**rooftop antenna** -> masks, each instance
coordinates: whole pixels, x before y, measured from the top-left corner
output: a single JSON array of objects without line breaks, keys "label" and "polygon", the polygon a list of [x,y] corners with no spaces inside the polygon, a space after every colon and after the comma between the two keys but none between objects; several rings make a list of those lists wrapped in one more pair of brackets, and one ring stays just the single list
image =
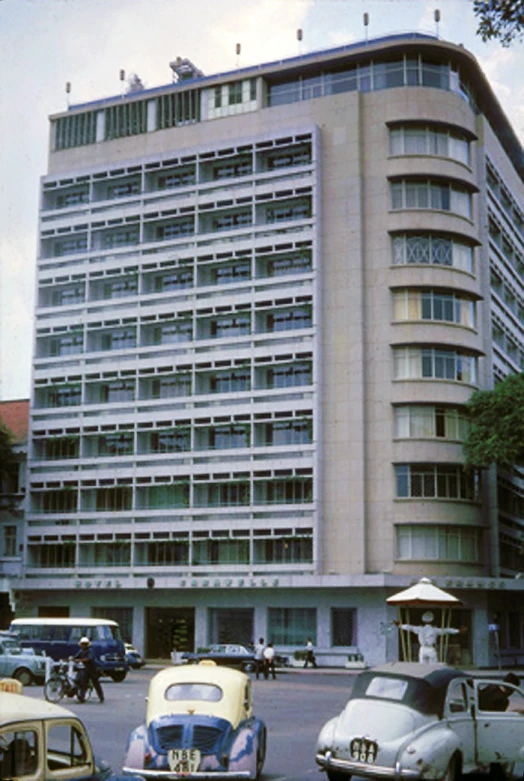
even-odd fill
[{"label": "rooftop antenna", "polygon": [[65,90],[67,97],[66,99],[67,103],[67,107],[68,109],[70,105],[70,101],[69,96],[71,92],[71,82],[67,81],[65,86]]},{"label": "rooftop antenna", "polygon": [[242,44],[238,43],[236,45],[236,57],[237,55],[236,65],[237,69],[239,66],[239,59],[241,51],[241,45]]},{"label": "rooftop antenna", "polygon": [[296,35],[298,43],[298,53],[301,54],[301,43],[303,39],[303,33],[302,29],[298,28],[296,32]]},{"label": "rooftop antenna", "polygon": [[124,69],[120,69],[119,73],[119,77],[121,82],[121,95],[123,98],[124,94],[124,89],[125,75],[126,75]]},{"label": "rooftop antenna", "polygon": [[366,11],[363,15],[363,22],[365,29],[365,38],[366,44],[368,41],[368,33],[369,19],[369,15]]},{"label": "rooftop antenna", "polygon": [[441,19],[440,9],[435,9],[434,14],[434,18],[436,25],[436,37],[439,38],[439,23]]}]

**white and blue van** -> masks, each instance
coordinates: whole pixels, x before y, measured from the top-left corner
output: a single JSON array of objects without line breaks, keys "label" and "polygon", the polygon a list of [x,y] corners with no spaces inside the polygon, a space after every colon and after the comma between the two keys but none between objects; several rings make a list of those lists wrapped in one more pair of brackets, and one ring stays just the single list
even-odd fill
[{"label": "white and blue van", "polygon": [[18,618],[11,621],[10,632],[16,632],[22,647],[33,647],[37,653],[42,651],[56,661],[75,655],[79,649],[79,641],[81,637],[88,637],[95,655],[97,665],[102,675],[110,677],[117,683],[125,679],[128,669],[123,641],[118,623],[107,619],[79,617],[81,618],[68,617],[66,618]]}]

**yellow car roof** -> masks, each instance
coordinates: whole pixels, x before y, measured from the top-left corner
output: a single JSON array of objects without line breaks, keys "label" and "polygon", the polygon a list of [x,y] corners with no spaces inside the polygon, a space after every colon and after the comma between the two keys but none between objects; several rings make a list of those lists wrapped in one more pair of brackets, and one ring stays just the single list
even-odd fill
[{"label": "yellow car roof", "polygon": [[[181,665],[163,669],[152,678],[150,684],[146,719],[148,723],[163,716],[178,714],[192,714],[207,715],[227,719],[235,728],[246,715],[245,695],[251,684],[249,677],[241,671],[204,662],[205,663]],[[197,700],[167,700],[165,694],[169,687],[178,683],[206,683],[217,686],[222,690],[222,698],[216,702]]]},{"label": "yellow car roof", "polygon": [[0,691],[0,726],[31,720],[71,717],[75,715],[72,712],[60,706],[45,701],[19,694],[11,693]]}]

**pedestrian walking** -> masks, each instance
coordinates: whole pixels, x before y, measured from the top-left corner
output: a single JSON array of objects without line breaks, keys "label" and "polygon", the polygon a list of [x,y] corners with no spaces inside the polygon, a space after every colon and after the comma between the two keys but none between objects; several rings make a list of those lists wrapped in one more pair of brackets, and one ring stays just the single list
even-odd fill
[{"label": "pedestrian walking", "polygon": [[78,691],[77,695],[80,702],[84,702],[86,690],[90,680],[91,681],[101,703],[104,703],[104,694],[99,679],[99,672],[97,666],[94,652],[91,646],[90,640],[86,637],[82,637],[79,642],[80,649],[75,656],[74,659],[82,662],[84,668],[78,686]]},{"label": "pedestrian walking", "polygon": [[264,672],[264,651],[266,647],[265,645],[264,638],[261,637],[255,647],[256,673],[256,679],[259,679],[259,674]]},{"label": "pedestrian walking", "polygon": [[314,649],[313,644],[310,638],[308,638],[306,644],[306,655],[305,659],[304,668],[307,668],[310,662],[313,668],[317,668],[317,664],[316,659],[314,653]]},{"label": "pedestrian walking", "polygon": [[276,679],[275,666],[275,662],[274,658],[275,654],[274,649],[272,643],[268,643],[263,653],[264,659],[264,678],[267,680],[269,677],[270,672],[274,681]]}]

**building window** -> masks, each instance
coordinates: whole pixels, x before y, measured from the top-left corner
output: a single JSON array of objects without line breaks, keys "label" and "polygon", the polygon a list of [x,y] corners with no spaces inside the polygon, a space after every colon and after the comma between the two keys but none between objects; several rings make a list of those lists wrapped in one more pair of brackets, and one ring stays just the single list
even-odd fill
[{"label": "building window", "polygon": [[215,426],[208,431],[208,447],[214,449],[227,449],[249,447],[250,443],[250,427],[241,425],[224,425],[220,426]]},{"label": "building window", "polygon": [[415,264],[420,265],[434,264],[453,267],[473,274],[473,259],[474,251],[472,246],[447,237],[430,234],[404,234],[394,236],[392,240],[393,265]]},{"label": "building window", "polygon": [[190,341],[192,337],[192,323],[188,321],[175,322],[167,323],[157,326],[153,330],[153,344],[157,345],[175,343],[180,343]]},{"label": "building window", "polygon": [[202,507],[244,506],[250,504],[250,486],[248,482],[235,482],[234,481],[221,483],[208,483],[199,485],[195,485],[195,506]]},{"label": "building window", "polygon": [[228,105],[236,105],[242,103],[242,82],[238,81],[228,85]]},{"label": "building window", "polygon": [[105,109],[105,140],[127,137],[139,134],[145,133],[147,129],[147,101],[139,101],[129,102],[125,100],[120,104],[109,107]]},{"label": "building window", "polygon": [[58,513],[63,512],[65,513],[76,512],[78,504],[78,495],[76,489],[69,489],[50,489],[39,495],[42,511],[44,513]]},{"label": "building window", "polygon": [[308,363],[300,363],[288,365],[282,365],[273,367],[267,371],[267,383],[266,387],[273,389],[279,388],[294,387],[305,385],[310,385],[312,382],[312,365],[309,361]]},{"label": "building window", "polygon": [[308,418],[283,421],[274,421],[257,425],[257,431],[256,444],[259,446],[283,446],[309,444],[313,442],[312,435],[312,420]]},{"label": "building window", "polygon": [[426,464],[396,464],[395,468],[396,480],[396,498],[417,499],[457,499],[471,501],[477,500],[479,495],[479,483],[477,474],[467,473],[462,465]]},{"label": "building window", "polygon": [[130,566],[131,560],[131,544],[126,541],[120,541],[116,542],[108,541],[103,541],[96,544],[86,545],[82,546],[80,550],[80,566],[106,567],[117,566],[126,567]]},{"label": "building window", "polygon": [[79,437],[75,436],[66,436],[64,437],[46,437],[44,443],[40,440],[35,440],[35,447],[40,451],[43,444],[43,452],[41,455],[44,459],[55,460],[53,459],[77,458],[79,454]]},{"label": "building window", "polygon": [[81,387],[78,385],[65,385],[48,389],[47,400],[47,407],[58,407],[75,406],[81,404]]},{"label": "building window", "polygon": [[182,428],[178,429],[169,429],[151,433],[151,452],[163,453],[174,452],[180,452],[189,450],[191,446],[190,428]]},{"label": "building window", "polygon": [[180,374],[168,377],[162,377],[153,379],[150,386],[150,392],[147,398],[158,399],[181,397],[191,395],[191,376],[188,374]]},{"label": "building window", "polygon": [[135,396],[135,380],[116,380],[116,381],[105,383],[100,386],[99,401],[101,403],[111,403],[129,401],[133,401]]},{"label": "building window", "polygon": [[223,216],[213,218],[212,225],[212,231],[218,231],[229,230],[240,227],[251,225],[252,221],[252,216],[251,211],[243,211],[245,212],[240,212],[228,214],[224,214]]},{"label": "building window", "polygon": [[396,529],[397,559],[405,561],[416,560],[482,563],[481,546],[482,536],[480,530],[464,526],[400,525]]},{"label": "building window", "polygon": [[467,189],[456,184],[451,184],[435,180],[409,180],[396,181],[391,183],[391,206],[392,210],[407,209],[431,209],[451,212],[471,220],[472,216],[472,199],[471,194]]},{"label": "building window", "polygon": [[213,270],[212,275],[212,280],[215,284],[219,285],[235,283],[244,279],[251,279],[251,262],[247,260],[232,264],[222,265]]},{"label": "building window", "polygon": [[62,356],[79,354],[83,351],[84,341],[83,332],[79,331],[75,333],[71,333],[52,339],[50,346],[50,356]]},{"label": "building window", "polygon": [[187,271],[180,271],[172,272],[156,277],[154,281],[154,292],[164,292],[191,287],[193,283],[193,272],[189,270]]},{"label": "building window", "polygon": [[302,328],[310,328],[312,325],[312,313],[310,307],[303,307],[294,309],[278,311],[267,315],[267,323],[266,330],[269,332],[275,332],[299,329]]},{"label": "building window", "polygon": [[470,163],[469,142],[465,135],[458,131],[441,129],[429,126],[418,126],[408,125],[390,129],[390,155],[431,155],[451,158],[467,165]]},{"label": "building window", "polygon": [[233,370],[218,372],[210,377],[210,391],[213,393],[226,393],[244,391],[250,390],[251,383],[250,372],[248,369],[244,370]]},{"label": "building window", "polygon": [[249,334],[251,330],[251,320],[249,314],[241,314],[234,316],[227,316],[218,318],[210,322],[210,336],[213,338],[229,338]]},{"label": "building window", "polygon": [[335,647],[348,646],[352,646],[356,645],[356,610],[353,608],[331,608],[331,645]]},{"label": "building window", "polygon": [[114,486],[110,487],[97,488],[95,492],[96,502],[96,511],[123,511],[132,509],[132,488],[129,486]]},{"label": "building window", "polygon": [[104,284],[103,293],[103,299],[121,298],[137,294],[138,288],[138,281],[136,276],[131,278],[113,280]]},{"label": "building window", "polygon": [[136,346],[136,328],[122,328],[109,332],[103,333],[101,337],[100,349],[114,351],[124,349],[132,348]]},{"label": "building window", "polygon": [[472,384],[477,384],[477,361],[476,357],[457,351],[445,349],[431,348],[402,347],[394,349],[394,379],[441,379]]},{"label": "building window", "polygon": [[255,484],[255,504],[290,504],[311,503],[313,500],[313,478],[290,478],[288,479],[275,479],[270,481],[258,480]]},{"label": "building window", "polygon": [[475,304],[471,299],[454,294],[429,290],[425,291],[407,289],[393,293],[394,309],[394,321],[427,320],[450,322],[471,328],[475,328]]},{"label": "building window", "polygon": [[137,489],[137,507],[140,509],[157,509],[184,508],[189,506],[189,484],[185,481],[180,480],[179,482],[150,486],[141,487]]},{"label": "building window", "polygon": [[219,86],[214,88],[213,93],[213,100],[214,108],[221,108],[222,104],[222,88],[223,87]]},{"label": "building window", "polygon": [[58,306],[66,306],[83,302],[85,297],[85,288],[84,284],[78,284],[80,285],[71,286],[59,289],[53,290],[51,297],[51,301],[48,300],[45,305]]},{"label": "building window", "polygon": [[3,527],[3,557],[15,557],[17,554],[17,530],[16,525],[7,525]]},{"label": "building window", "polygon": [[313,644],[316,645],[317,639],[317,613],[315,608],[268,608],[268,636],[275,645],[291,645],[301,647],[305,645],[306,638],[310,638]]},{"label": "building window", "polygon": [[463,410],[451,407],[440,407],[432,405],[407,405],[395,407],[394,411],[395,421],[395,436],[399,438],[439,438],[458,441],[463,441],[469,429],[469,419]]},{"label": "building window", "polygon": [[311,537],[305,536],[301,537],[270,537],[263,539],[255,539],[254,544],[254,564],[290,564],[311,563],[313,559],[313,542]]},{"label": "building window", "polygon": [[137,543],[136,548],[136,559],[135,563],[140,566],[157,566],[161,567],[183,565],[189,564],[189,542],[186,540],[176,540],[170,541],[163,541],[143,543]]},{"label": "building window", "polygon": [[125,433],[120,433],[108,434],[98,437],[98,454],[106,456],[119,456],[133,454],[133,435],[130,431]]},{"label": "building window", "polygon": [[40,568],[69,568],[75,566],[76,556],[74,543],[65,542],[58,544],[48,544],[28,545],[29,566]]},{"label": "building window", "polygon": [[140,182],[137,178],[136,180],[110,185],[107,187],[107,195],[108,199],[120,198],[140,193]]},{"label": "building window", "polygon": [[54,146],[55,150],[67,149],[72,147],[96,143],[96,135],[97,111],[91,111],[80,114],[75,114],[68,116],[59,118],[53,121],[54,135]]},{"label": "building window", "polygon": [[200,121],[200,90],[184,90],[172,94],[160,96],[157,100],[158,129],[162,129],[184,125],[193,124]]},{"label": "building window", "polygon": [[203,565],[238,564],[249,564],[249,539],[205,539],[203,540],[194,540],[192,562],[194,566]]}]

